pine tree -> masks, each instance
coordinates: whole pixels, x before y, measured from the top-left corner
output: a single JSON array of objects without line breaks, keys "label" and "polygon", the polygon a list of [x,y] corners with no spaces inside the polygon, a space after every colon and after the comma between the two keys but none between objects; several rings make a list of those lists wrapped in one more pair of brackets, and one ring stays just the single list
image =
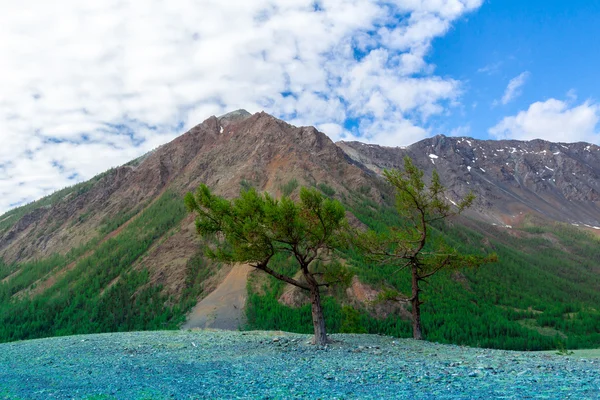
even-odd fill
[{"label": "pine tree", "polygon": [[[189,211],[197,213],[196,225],[199,235],[217,238],[217,244],[214,248],[206,247],[206,255],[212,259],[229,263],[245,263],[291,285],[298,287],[310,293],[315,344],[322,345],[328,342],[321,298],[321,288],[335,283],[346,282],[350,279],[347,270],[335,260],[335,252],[343,246],[342,231],[346,225],[344,207],[336,200],[325,198],[317,190],[302,188],[300,192],[300,202],[298,203],[287,197],[276,200],[266,193],[260,194],[253,188],[241,192],[238,198],[230,200],[213,194],[206,185],[201,185],[195,194],[188,193],[184,200]],[[291,256],[297,263],[302,279],[296,278],[296,274],[285,275],[272,268],[270,262],[275,255],[282,253]]]},{"label": "pine tree", "polygon": [[411,277],[411,295],[404,295],[394,290],[386,293],[387,297],[403,302],[410,302],[412,310],[413,338],[423,340],[420,307],[423,303],[420,297],[423,282],[443,269],[455,269],[465,267],[475,267],[487,263],[496,261],[496,255],[482,256],[461,254],[441,240],[432,241],[431,225],[457,215],[472,205],[475,196],[471,193],[454,205],[446,198],[446,191],[441,183],[437,171],[433,171],[430,184],[426,185],[423,171],[416,167],[409,157],[404,157],[404,171],[394,170],[384,170],[384,176],[395,190],[397,210],[403,221],[403,225],[382,233],[377,233],[372,230],[357,233],[354,240],[358,248],[364,252],[366,257],[373,262],[397,265],[399,270],[409,269]]}]

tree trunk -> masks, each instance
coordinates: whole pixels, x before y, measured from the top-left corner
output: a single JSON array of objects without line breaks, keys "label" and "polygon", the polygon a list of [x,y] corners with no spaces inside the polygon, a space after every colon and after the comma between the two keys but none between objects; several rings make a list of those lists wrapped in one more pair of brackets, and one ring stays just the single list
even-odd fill
[{"label": "tree trunk", "polygon": [[421,320],[420,307],[421,303],[419,299],[419,294],[420,290],[419,287],[418,270],[416,265],[412,265],[412,298],[411,302],[412,308],[413,338],[417,340],[423,340],[421,325]]},{"label": "tree trunk", "polygon": [[325,321],[322,308],[320,295],[320,291],[318,286],[311,285],[310,296],[311,300],[312,316],[314,332],[313,344],[318,345],[324,345],[328,343],[328,338],[327,340]]}]

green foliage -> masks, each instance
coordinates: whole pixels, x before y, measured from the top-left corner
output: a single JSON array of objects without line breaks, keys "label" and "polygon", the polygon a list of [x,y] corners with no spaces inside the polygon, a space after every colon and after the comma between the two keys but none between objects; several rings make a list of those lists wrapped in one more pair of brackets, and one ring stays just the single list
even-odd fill
[{"label": "green foliage", "polygon": [[7,265],[1,257],[0,260],[0,281],[14,272],[14,266]]},{"label": "green foliage", "polygon": [[369,194],[371,190],[371,186],[367,185],[363,185],[359,187],[358,192],[359,193],[364,196],[368,195]]},{"label": "green foliage", "polygon": [[[65,256],[56,256],[18,266],[22,270],[15,277],[0,285],[0,341],[6,341],[72,334],[131,330],[176,328],[183,319],[186,311],[178,305],[168,306],[172,302],[161,293],[161,288],[148,285],[148,273],[145,269],[133,270],[132,266],[150,247],[155,241],[179,224],[186,213],[180,198],[174,192],[166,192],[129,224],[118,235],[99,244],[97,240],[92,242],[86,247],[74,250]],[[77,260],[74,266],[59,280],[40,295],[33,298],[15,299],[12,295],[43,277],[54,268],[65,266],[73,260]],[[189,285],[194,286],[198,282],[192,281]],[[194,293],[195,288],[191,287],[189,292]]]},{"label": "green foliage", "polygon": [[72,222],[72,225],[74,225],[78,223],[83,223],[88,220],[92,213],[91,211],[87,211],[89,212],[81,213],[77,218],[77,219]]},{"label": "green foliage", "polygon": [[179,304],[182,309],[189,309],[195,305],[203,292],[202,283],[215,273],[215,269],[210,267],[203,256],[203,250],[201,247],[196,254],[186,262],[186,274],[185,287],[182,292],[181,298]]},{"label": "green foliage", "polygon": [[304,252],[301,256],[309,264],[315,261],[315,265],[324,268],[340,268],[336,263],[316,263],[321,257],[317,250],[334,250],[342,245],[338,232],[344,226],[345,211],[342,205],[337,201],[323,198],[317,191],[303,188],[300,193],[301,200],[299,204],[286,197],[279,200],[273,199],[268,193],[260,194],[253,189],[241,192],[240,197],[231,201],[212,194],[207,185],[201,185],[195,195],[188,193],[184,199],[188,210],[197,213],[196,226],[199,233],[205,237],[214,237],[218,234],[222,234],[223,240],[215,249],[206,248],[206,256],[219,261],[233,263],[248,263],[260,269],[267,268],[271,258],[279,253],[292,254],[296,252]]},{"label": "green foliage", "polygon": [[573,355],[574,353],[573,351],[569,350],[566,348],[566,344],[563,341],[559,340],[557,342],[557,349],[556,353],[557,355],[566,356]]},{"label": "green foliage", "polygon": [[[302,333],[312,333],[312,320],[310,303],[294,309],[281,304],[278,299],[284,291],[285,283],[270,276],[265,286],[261,288],[264,293],[260,294],[253,290],[249,282],[249,295],[246,306],[247,325],[244,329],[279,330]],[[325,296],[322,301],[326,324],[328,332],[363,333],[382,333],[392,335],[408,336],[411,327],[407,322],[395,317],[379,320],[370,317],[366,311],[345,306],[341,306],[338,300],[331,296]],[[280,255],[272,259],[272,268],[282,273],[291,273],[297,268],[291,258]]]},{"label": "green foliage", "polygon": [[114,231],[130,220],[134,217],[143,209],[145,205],[138,205],[128,210],[124,210],[120,212],[114,216],[108,216],[104,218],[101,222],[98,230],[100,234],[105,235],[110,233]]},{"label": "green foliage", "polygon": [[[433,226],[430,233],[434,240],[440,237],[450,246],[462,253],[483,255],[492,250],[498,255],[498,261],[483,268],[465,270],[459,273],[442,271],[429,279],[431,283],[424,295],[422,322],[428,339],[436,342],[514,350],[555,350],[559,340],[568,343],[569,349],[600,348],[600,275],[597,267],[600,263],[600,248],[598,239],[586,232],[565,224],[544,225],[534,233],[517,229],[504,229],[480,222],[462,219],[460,223]],[[250,291],[247,311],[249,329],[278,329],[300,332],[310,332],[310,315],[307,307],[297,309],[284,306],[277,301],[281,293],[281,287],[266,290],[260,294]],[[344,257],[362,282],[377,288],[396,288],[406,292],[410,292],[410,277],[407,271],[397,272],[398,268],[391,264],[375,265],[362,254],[352,249],[346,249]],[[352,194],[345,205],[360,221],[376,231],[384,231],[403,222],[396,210],[388,205],[378,205],[359,194]],[[411,323],[397,315],[391,315],[384,319],[376,319],[364,310],[356,309],[360,316],[357,324],[371,333],[379,333],[401,337],[411,337]],[[345,300],[341,297],[323,302],[330,332],[339,332],[345,317],[342,311]],[[532,319],[532,325],[523,325],[524,319]],[[558,333],[550,334],[544,329],[554,330]],[[551,235],[553,242],[545,239]]]},{"label": "green foliage", "polygon": [[287,183],[280,186],[280,189],[283,196],[288,197],[294,192],[294,190],[298,188],[299,184],[297,180],[297,179],[294,178],[290,180]]},{"label": "green foliage", "polygon": [[253,184],[249,181],[245,179],[241,179],[243,180],[240,180],[240,187],[242,191],[247,191],[253,188]]},{"label": "green foliage", "polygon": [[431,232],[433,226],[442,224],[448,218],[457,215],[472,204],[475,195],[469,194],[454,207],[446,197],[446,190],[441,183],[436,170],[432,172],[431,182],[427,185],[423,178],[424,172],[417,168],[409,157],[404,157],[404,171],[393,170],[384,172],[385,177],[395,190],[396,198],[396,210],[399,216],[398,224],[390,229],[378,230],[356,231],[351,239],[360,251],[373,263],[394,265],[399,271],[405,269],[410,271],[411,288],[409,294],[399,289],[393,297],[387,290],[387,297],[411,303],[413,319],[413,334],[415,339],[422,339],[421,309],[422,302],[421,295],[423,283],[429,283],[428,279],[440,271],[468,267],[475,267],[497,260],[496,254],[486,257],[475,254],[465,254],[450,246],[442,236],[432,237]]},{"label": "green foliage", "polygon": [[[464,270],[460,273],[442,271],[431,278],[423,299],[423,326],[429,340],[445,343],[517,350],[556,350],[600,347],[600,273],[600,249],[598,238],[586,232],[565,224],[529,225],[522,229],[495,228],[483,223],[464,219],[455,225],[432,224],[429,234],[433,244],[441,242],[461,253],[482,256],[492,251],[498,254],[498,262],[485,268]],[[143,211],[115,237],[103,243],[97,239],[66,254],[17,265],[0,262],[0,281],[19,269],[15,275],[0,285],[0,342],[63,334],[145,329],[175,329],[202,293],[202,282],[215,271],[213,266],[204,260],[201,249],[187,264],[186,286],[178,303],[161,295],[159,289],[148,284],[148,272],[143,268],[132,270],[131,265],[155,243],[177,225],[185,213],[178,196],[168,191],[160,200]],[[269,276],[268,284],[259,292],[249,291],[247,312],[249,329],[276,329],[308,333],[312,331],[311,310],[309,304],[296,309],[282,305],[276,300],[281,296],[285,283]],[[410,322],[395,314],[379,320],[360,308],[350,308],[345,296],[324,296],[322,301],[327,328],[330,332],[366,332],[408,337],[411,333]],[[385,200],[381,205],[366,196],[367,190],[348,192],[345,205],[363,223],[376,232],[383,233],[407,223],[406,216],[401,216],[393,206],[392,194],[378,188]],[[405,293],[410,292],[410,275],[392,263],[377,265],[355,249],[345,249],[343,259],[362,282],[381,290],[392,289]],[[15,294],[34,285],[41,285],[48,276],[72,263],[74,267],[54,285],[33,299],[19,299]],[[298,270],[295,260],[283,252],[271,257],[269,265],[276,273],[294,277]],[[55,196],[52,201],[59,201],[70,192]],[[49,204],[33,203],[31,210]],[[0,223],[0,230],[14,222]]]},{"label": "green foliage", "polygon": [[[279,200],[272,198],[268,193],[260,194],[254,189],[241,192],[239,197],[233,200],[229,200],[213,195],[207,185],[201,185],[195,194],[188,193],[185,198],[185,204],[189,211],[197,213],[196,226],[198,233],[204,237],[212,238],[219,237],[220,241],[213,249],[207,247],[206,254],[210,259],[230,263],[246,263],[278,279],[310,292],[312,300],[312,311],[316,344],[323,344],[327,341],[320,298],[320,287],[334,284],[348,282],[350,277],[343,265],[335,261],[335,251],[340,249],[344,244],[341,232],[345,225],[345,209],[338,201],[324,198],[316,189],[300,189],[300,202],[296,203],[288,197],[283,197]],[[278,255],[290,255],[297,263],[294,273],[284,274],[273,269],[271,260]],[[295,273],[301,273],[303,280],[297,278]]]},{"label": "green foliage", "polygon": [[342,316],[342,323],[340,329],[340,333],[367,333],[367,330],[361,322],[361,315],[359,311],[354,308],[350,306],[345,306],[341,308]]},{"label": "green foliage", "polygon": [[318,189],[326,195],[330,197],[332,197],[335,195],[336,191],[330,186],[324,183],[319,183],[317,186]]}]

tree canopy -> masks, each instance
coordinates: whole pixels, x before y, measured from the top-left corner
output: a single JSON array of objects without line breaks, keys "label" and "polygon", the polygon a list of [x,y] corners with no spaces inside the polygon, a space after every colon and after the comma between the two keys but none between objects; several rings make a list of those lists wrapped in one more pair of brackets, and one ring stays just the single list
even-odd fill
[{"label": "tree canopy", "polygon": [[[290,284],[310,292],[316,345],[327,343],[325,323],[323,316],[320,293],[322,287],[349,281],[349,273],[335,258],[335,252],[342,247],[344,242],[342,233],[346,224],[344,207],[336,200],[326,198],[315,189],[301,188],[299,203],[286,196],[278,200],[266,193],[260,194],[255,189],[243,190],[238,198],[231,200],[213,194],[207,186],[202,184],[194,194],[188,193],[184,200],[189,211],[197,213],[196,225],[198,233],[203,236],[211,236],[217,238],[217,246],[206,248],[206,255],[212,259],[230,263],[245,263]],[[287,254],[296,260],[300,274],[286,275],[271,267],[270,262],[275,255],[281,253]]]},{"label": "tree canopy", "polygon": [[460,253],[439,238],[432,238],[432,225],[438,222],[442,223],[449,218],[459,214],[472,205],[475,197],[472,192],[454,204],[448,199],[445,187],[441,183],[438,173],[434,170],[429,185],[424,181],[424,172],[415,165],[409,157],[404,158],[404,170],[386,170],[383,175],[395,190],[396,208],[404,224],[380,233],[370,230],[358,233],[356,243],[372,262],[398,265],[398,270],[409,269],[411,273],[411,284],[412,290],[410,295],[404,295],[398,292],[388,292],[388,296],[411,304],[413,321],[413,338],[423,339],[420,314],[420,294],[422,290],[421,283],[443,269],[454,269],[479,266],[497,260],[494,254],[485,256]]}]

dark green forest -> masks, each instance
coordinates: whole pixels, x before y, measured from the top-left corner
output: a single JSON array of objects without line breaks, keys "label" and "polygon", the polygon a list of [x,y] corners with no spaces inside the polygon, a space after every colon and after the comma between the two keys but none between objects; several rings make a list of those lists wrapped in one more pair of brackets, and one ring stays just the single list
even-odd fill
[{"label": "dark green forest", "polygon": [[[473,270],[464,270],[459,275],[447,273],[432,277],[430,286],[425,286],[422,318],[426,340],[475,346],[522,350],[593,348],[600,347],[600,253],[597,237],[571,226],[562,224],[529,224],[515,229],[499,228],[463,218],[446,225],[436,225],[432,237],[443,238],[460,251],[477,254],[498,253],[499,262]],[[134,269],[132,265],[160,238],[177,228],[186,214],[181,195],[168,191],[153,203],[133,208],[102,225],[97,239],[62,256],[58,255],[20,265],[7,265],[0,260],[0,280],[19,270],[13,277],[0,285],[0,342],[71,334],[138,330],[177,329],[200,294],[202,281],[212,272],[200,251],[188,263],[186,286],[180,299],[165,298],[160,287],[148,285],[149,273],[143,267]],[[272,329],[309,333],[313,330],[309,305],[295,309],[281,305],[277,300],[285,286],[274,278],[266,277],[260,293],[250,290],[247,306],[248,325],[241,329]],[[324,310],[329,332],[364,332],[411,337],[410,322],[395,315],[381,320],[369,315],[366,311],[350,307],[343,288],[337,288],[324,298]],[[403,225],[391,204],[393,198],[384,192],[384,205],[377,204],[367,198],[368,188],[347,196],[339,195],[348,209],[363,223],[377,231]],[[394,267],[370,265],[357,252],[346,250],[343,257],[362,282],[381,289],[391,287],[408,290],[410,282],[406,274],[396,273]],[[68,272],[42,293],[32,298],[18,294],[53,272],[67,267]],[[131,216],[136,216],[117,236],[101,242],[102,234],[124,224]],[[282,257],[273,260],[274,267],[285,270],[290,262]],[[321,192],[331,197],[337,194],[328,185],[320,185]],[[291,193],[299,186],[293,181],[285,190]]]},{"label": "dark green forest", "polygon": [[[496,228],[484,223],[463,219],[447,225],[436,225],[433,236],[442,238],[463,253],[485,254],[492,251],[498,254],[499,261],[474,270],[461,271],[461,279],[450,273],[442,273],[431,278],[431,285],[425,287],[422,315],[425,335],[431,341],[472,346],[519,350],[543,350],[559,348],[594,348],[600,346],[600,249],[595,236],[565,224],[526,227],[521,229]],[[262,291],[263,295],[251,291],[247,305],[248,329],[276,329],[307,333],[311,330],[310,307],[306,305],[297,309],[284,306],[277,301],[284,289],[281,283],[270,277]],[[324,306],[329,332],[366,332],[411,337],[410,322],[394,315],[381,321],[344,303],[343,291],[338,290],[338,296],[325,298]],[[357,252],[347,251],[344,256],[362,282],[382,289],[390,286],[409,291],[410,279],[408,273],[395,273],[396,267],[369,265]],[[346,205],[361,222],[376,230],[387,229],[391,226],[403,226],[392,206],[378,205],[359,195],[346,200]],[[285,269],[287,260],[277,259],[278,268]]]},{"label": "dark green forest", "polygon": [[[162,288],[148,285],[148,273],[145,269],[133,270],[131,265],[149,249],[155,241],[177,226],[186,213],[181,197],[173,192],[166,192],[123,229],[120,234],[101,243],[96,240],[63,256],[54,256],[44,260],[31,262],[18,267],[23,270],[7,282],[0,285],[0,341],[6,341],[84,333],[162,329],[176,329],[184,319],[185,313],[195,302],[199,288],[198,280],[194,277],[188,277],[188,285],[179,303],[168,307],[170,301],[161,294]],[[26,296],[19,300],[11,296],[30,286],[53,270],[59,270],[78,260],[65,276],[41,294],[31,299]],[[188,264],[190,270],[197,276],[201,276],[203,263],[193,258]],[[6,276],[17,267],[1,264],[0,276]]]}]

